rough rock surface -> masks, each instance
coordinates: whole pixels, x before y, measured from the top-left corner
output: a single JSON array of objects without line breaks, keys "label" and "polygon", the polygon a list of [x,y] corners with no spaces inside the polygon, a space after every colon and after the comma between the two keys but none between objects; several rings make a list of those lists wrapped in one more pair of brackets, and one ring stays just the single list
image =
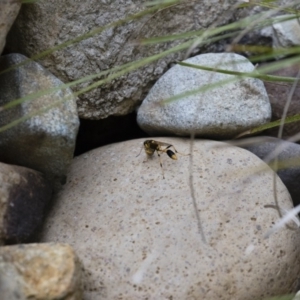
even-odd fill
[{"label": "rough rock surface", "polygon": [[15,19],[16,18],[21,7],[21,0],[1,0],[0,5],[1,5],[0,14],[0,54],[1,54],[6,42],[6,36],[12,25]]},{"label": "rough rock surface", "polygon": [[43,221],[45,216],[45,210],[52,196],[52,190],[49,183],[45,179],[43,175],[39,172],[22,167],[0,163],[0,244],[9,243],[18,243],[27,241],[36,231]]},{"label": "rough rock surface", "polygon": [[[271,117],[271,109],[267,93],[262,81],[252,78],[248,78],[227,82],[236,78],[231,75],[211,72],[184,66],[176,65],[163,75],[155,84],[139,108],[137,120],[141,128],[149,134],[156,135],[173,135],[188,136],[193,132],[198,136],[205,137],[230,138],[249,129],[263,124],[269,121]],[[184,60],[185,63],[241,72],[253,72],[254,66],[245,57],[231,53],[208,53]],[[208,85],[218,85],[218,86],[189,96],[185,96],[178,100],[166,104],[162,102],[174,96],[194,91]]]},{"label": "rough rock surface", "polygon": [[[197,208],[200,214],[206,243],[204,243],[199,232],[189,184],[189,156],[178,155],[178,161],[172,160],[163,152],[161,158],[165,175],[164,180],[157,155],[145,162],[145,152],[137,156],[144,140],[138,139],[102,147],[75,158],[67,183],[60,194],[44,228],[42,241],[68,242],[73,246],[83,265],[84,300],[105,299],[201,299],[205,300],[260,299],[295,291],[300,269],[300,240],[299,231],[284,228],[265,239],[265,235],[279,218],[274,205],[273,190],[273,172],[259,159],[248,151],[222,143],[196,139],[193,150],[193,183]],[[292,208],[291,197],[278,177],[277,192],[280,208],[288,210]],[[177,138],[157,138],[157,140],[173,144],[179,152],[188,154],[190,141]]]},{"label": "rough rock surface", "polygon": [[1,294],[1,300],[55,300],[59,299],[64,300],[82,300],[81,277],[80,278],[81,271],[78,259],[73,250],[69,245],[49,243],[50,244],[33,244],[10,246],[0,247],[0,272]]},{"label": "rough rock surface", "polygon": [[[174,34],[207,28],[212,25],[216,26],[227,22],[233,16],[230,11],[237,1],[229,0],[221,1],[201,0],[186,1],[132,20],[114,28],[110,27],[98,34],[58,51],[40,60],[41,64],[46,67],[54,74],[64,82],[68,82],[118,66],[148,57],[163,51],[168,50],[182,41],[174,41],[153,45],[141,46],[138,40],[140,39]],[[147,8],[143,4],[148,1],[132,0],[103,1],[95,0],[89,0],[81,3],[71,0],[66,1],[39,1],[33,4],[23,6],[7,40],[9,50],[31,56],[53,47],[64,42],[72,40],[95,29],[124,19],[134,14],[138,14]],[[151,86],[168,67],[168,63],[184,59],[186,52],[171,54],[145,67],[126,75],[80,96],[78,107],[80,118],[97,119],[105,118],[111,115],[125,115],[135,109]],[[216,51],[218,47],[213,47],[210,51]]]},{"label": "rough rock surface", "polygon": [[[9,103],[14,100],[42,91],[56,88],[59,90],[48,92],[43,95],[38,95],[32,100],[28,101],[24,101],[20,104],[0,111],[0,161],[11,164],[21,165],[41,172],[45,175],[47,179],[56,186],[58,186],[65,181],[65,177],[72,160],[79,123],[76,107],[76,101],[70,89],[61,90],[57,88],[63,84],[63,83],[48,71],[35,62],[31,62],[0,75],[0,105],[4,105]],[[0,71],[3,71],[15,64],[21,63],[27,58],[22,55],[18,54],[11,54],[0,57]],[[24,120],[20,123],[12,123],[21,119]]]}]

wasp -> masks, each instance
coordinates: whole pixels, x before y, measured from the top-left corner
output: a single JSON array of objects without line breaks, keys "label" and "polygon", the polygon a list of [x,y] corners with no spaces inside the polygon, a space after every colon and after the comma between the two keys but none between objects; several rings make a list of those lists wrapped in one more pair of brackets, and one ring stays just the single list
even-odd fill
[{"label": "wasp", "polygon": [[[160,154],[165,153],[173,160],[177,160],[177,158],[176,154],[184,155],[190,155],[188,154],[184,154],[177,151],[173,145],[168,143],[152,140],[145,140],[143,144],[144,149],[146,154],[147,154],[147,157],[151,157],[156,151],[159,157],[160,163],[160,164],[162,171],[163,178],[165,178],[164,176],[164,172]],[[137,156],[139,156],[142,150],[142,148],[140,152]]]}]

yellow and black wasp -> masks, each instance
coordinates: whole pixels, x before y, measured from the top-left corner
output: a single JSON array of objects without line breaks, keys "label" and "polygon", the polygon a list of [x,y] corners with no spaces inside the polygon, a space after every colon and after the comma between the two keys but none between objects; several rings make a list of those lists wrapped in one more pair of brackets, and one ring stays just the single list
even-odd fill
[{"label": "yellow and black wasp", "polygon": [[[156,151],[158,155],[160,160],[160,165],[162,170],[163,178],[165,178],[164,176],[164,172],[160,154],[165,153],[173,160],[177,160],[177,158],[176,154],[184,155],[188,155],[189,154],[184,154],[177,151],[173,145],[168,143],[152,140],[145,140],[143,144],[145,152],[149,158],[150,157],[151,157]],[[140,153],[136,156],[139,156],[141,152],[140,150]]]}]

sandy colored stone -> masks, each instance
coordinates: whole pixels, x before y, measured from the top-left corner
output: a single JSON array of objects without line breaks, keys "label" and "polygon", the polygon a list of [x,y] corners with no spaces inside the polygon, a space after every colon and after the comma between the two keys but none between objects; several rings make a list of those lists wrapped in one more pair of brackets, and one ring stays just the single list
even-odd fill
[{"label": "sandy colored stone", "polygon": [[[137,156],[144,141],[140,139],[104,146],[75,158],[66,185],[56,200],[56,204],[49,216],[42,237],[43,242],[66,242],[72,245],[83,264],[84,300],[109,299],[177,299],[230,300],[234,299],[253,300],[295,291],[299,276],[300,256],[300,240],[299,231],[285,228],[265,239],[265,235],[278,219],[278,212],[271,206],[275,204],[273,196],[273,173],[262,161],[248,151],[217,142],[202,140],[195,140],[193,155],[193,176],[196,202],[200,215],[206,242],[204,243],[199,233],[189,183],[189,156],[179,156],[177,162],[162,154],[162,159],[165,175],[163,180],[158,156],[145,162],[145,152]],[[281,181],[277,177],[277,194],[280,207],[287,210],[292,208],[290,196]],[[157,138],[157,140],[172,143],[179,152],[189,153],[189,140],[174,138]]]},{"label": "sandy colored stone", "polygon": [[17,300],[22,299],[27,300],[54,300],[58,299],[65,300],[81,300],[80,264],[73,250],[69,245],[49,243],[50,244],[32,244],[0,247],[0,271],[1,293],[1,299],[6,300]]}]

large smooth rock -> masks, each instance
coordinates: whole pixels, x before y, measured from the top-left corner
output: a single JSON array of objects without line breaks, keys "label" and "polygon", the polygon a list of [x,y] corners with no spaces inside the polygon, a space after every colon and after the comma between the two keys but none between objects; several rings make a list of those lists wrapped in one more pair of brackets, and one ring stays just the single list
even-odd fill
[{"label": "large smooth rock", "polygon": [[[42,241],[68,242],[72,245],[83,264],[84,300],[105,299],[177,299],[230,300],[235,299],[252,300],[296,291],[300,268],[300,232],[285,227],[269,237],[265,238],[267,232],[279,218],[277,210],[271,207],[275,204],[273,196],[273,172],[256,156],[243,149],[212,141],[196,140],[194,144],[192,173],[196,204],[200,216],[206,242],[204,243],[199,230],[190,188],[189,156],[178,155],[178,160],[172,160],[164,153],[160,154],[165,176],[164,180],[157,155],[145,162],[145,153],[139,154],[143,140],[139,139],[105,146],[75,158],[67,183],[59,195],[43,231]],[[290,196],[279,178],[277,178],[277,192],[280,208],[287,210],[292,208]],[[177,138],[156,138],[161,141],[173,144],[177,150],[186,154],[189,152],[189,141]]]},{"label": "large smooth rock", "polygon": [[50,244],[33,244],[10,246],[0,247],[0,280],[1,300],[55,300],[59,299],[64,300],[82,300],[81,277],[81,266],[77,257],[73,250],[69,245],[49,243]]},{"label": "large smooth rock", "polygon": [[0,3],[1,7],[0,12],[0,54],[1,54],[6,42],[6,36],[12,25],[15,19],[16,18],[21,7],[21,0],[7,0],[3,1],[3,0]]},{"label": "large smooth rock", "polygon": [[[11,164],[21,165],[41,172],[55,187],[59,188],[61,183],[64,183],[67,172],[72,160],[79,123],[76,105],[76,99],[69,88],[63,90],[58,87],[64,84],[52,74],[34,61],[13,69],[0,75],[0,105],[2,106],[16,100],[34,93],[42,93],[31,100],[24,101],[18,105],[0,111],[0,161]],[[0,71],[3,71],[16,64],[24,62],[25,56],[18,54],[12,54],[0,57]],[[20,120],[24,121],[14,124],[13,122]],[[12,127],[5,127],[12,124]]]},{"label": "large smooth rock", "polygon": [[[217,26],[233,19],[235,1],[231,0],[218,1],[204,0],[187,1],[152,11],[143,17],[136,17],[118,26],[112,26],[96,34],[53,53],[41,59],[39,62],[64,82],[68,82],[118,66],[152,56],[163,51],[169,50],[183,41],[179,40],[157,43],[151,45],[141,46],[138,40],[152,37],[169,36],[173,34],[187,32],[201,29],[205,30],[211,26]],[[52,48],[57,45],[75,39],[94,30],[125,19],[132,15],[140,13],[150,7],[144,5],[146,1],[128,0],[105,1],[91,0],[86,1],[82,4],[72,0],[65,1],[38,1],[30,5],[24,5],[7,39],[9,51],[17,52],[30,56]],[[78,109],[80,117],[87,119],[101,119],[110,116],[126,115],[137,107],[154,82],[168,69],[170,63],[183,59],[186,55],[186,50],[179,53],[170,54],[144,67],[123,76],[79,96]],[[220,52],[227,45],[227,41],[221,41],[220,45],[207,45],[205,51]],[[82,88],[85,84],[76,87],[76,89]],[[200,51],[197,46],[195,52]]]},{"label": "large smooth rock", "polygon": [[[149,134],[158,135],[171,135],[188,136],[193,132],[198,136],[203,137],[230,138],[249,129],[263,124],[269,121],[271,117],[271,109],[268,97],[262,81],[252,78],[247,78],[224,84],[221,83],[235,78],[231,75],[211,72],[184,66],[176,65],[163,75],[152,88],[139,109],[137,120],[141,128]],[[241,72],[252,72],[254,68],[253,64],[243,56],[232,53],[210,53],[201,55],[185,60],[186,63]],[[190,92],[206,86],[219,84],[209,90],[196,93],[190,96],[185,96],[181,99],[166,104],[162,102],[174,96]]]},{"label": "large smooth rock", "polygon": [[52,196],[52,189],[49,183],[42,174],[36,171],[22,167],[0,163],[0,240],[0,244],[9,243],[19,243],[28,241],[36,232],[44,220],[47,205],[48,205]]}]

